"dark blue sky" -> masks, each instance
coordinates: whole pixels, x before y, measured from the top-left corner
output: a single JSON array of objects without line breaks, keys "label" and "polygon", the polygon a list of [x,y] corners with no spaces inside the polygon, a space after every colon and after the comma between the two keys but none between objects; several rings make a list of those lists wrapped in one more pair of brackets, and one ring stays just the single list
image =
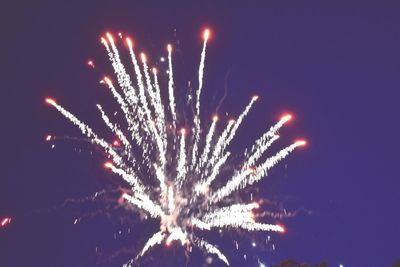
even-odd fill
[{"label": "dark blue sky", "polygon": [[[99,125],[95,104],[111,101],[97,81],[112,71],[98,38],[107,31],[124,32],[133,36],[139,49],[147,52],[153,61],[163,54],[167,42],[179,43],[179,52],[175,60],[180,68],[182,81],[195,80],[201,46],[200,30],[209,25],[213,32],[208,51],[204,100],[209,111],[202,118],[208,118],[222,96],[225,76],[231,70],[228,81],[229,93],[221,109],[235,116],[255,92],[261,98],[231,150],[239,151],[253,140],[285,111],[293,111],[296,119],[282,131],[281,146],[300,136],[306,137],[311,145],[295,153],[271,173],[271,177],[258,185],[262,194],[258,197],[271,198],[292,210],[303,208],[309,211],[284,222],[288,230],[285,235],[272,235],[278,250],[250,248],[250,240],[263,240],[263,235],[238,236],[244,247],[239,254],[230,251],[233,266],[255,266],[257,257],[269,265],[288,257],[312,263],[326,260],[333,266],[389,266],[400,254],[399,172],[398,168],[400,127],[398,121],[398,106],[400,82],[400,6],[394,2],[367,4],[363,2],[342,1],[328,4],[316,1],[208,1],[198,4],[166,4],[162,1],[87,1],[83,3],[66,1],[17,1],[3,5],[0,12],[0,67],[2,144],[0,186],[0,217],[11,216],[15,219],[9,227],[0,229],[0,266],[95,266],[95,247],[99,246],[105,254],[111,254],[122,247],[141,246],[144,237],[124,237],[113,239],[114,232],[125,228],[135,218],[119,210],[106,211],[113,217],[95,216],[76,226],[72,224],[75,217],[103,209],[102,204],[72,204],[52,210],[67,199],[78,199],[117,184],[101,166],[103,162],[101,154],[92,158],[88,152],[76,153],[73,148],[85,147],[68,141],[57,143],[54,151],[42,140],[47,133],[79,136],[78,130],[43,104],[44,97],[50,95],[92,125]],[[120,266],[121,258],[128,258],[129,252],[104,261],[99,266]],[[172,251],[155,250],[155,257],[182,256],[177,248]],[[232,249],[231,239],[225,236],[218,243],[225,252]],[[93,58],[98,66],[93,72],[85,66],[87,58]],[[193,256],[192,266],[201,266],[203,256],[199,253]],[[133,227],[134,232],[146,232],[149,226]],[[251,260],[242,261],[242,253],[250,255]],[[119,216],[131,217],[121,224]]]}]

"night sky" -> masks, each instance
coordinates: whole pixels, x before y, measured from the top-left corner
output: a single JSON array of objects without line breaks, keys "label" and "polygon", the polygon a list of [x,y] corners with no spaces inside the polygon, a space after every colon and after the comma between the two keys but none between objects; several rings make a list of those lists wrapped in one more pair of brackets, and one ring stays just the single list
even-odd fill
[{"label": "night sky", "polygon": [[[400,5],[392,1],[370,4],[364,2],[340,1],[328,4],[324,1],[248,1],[201,1],[183,4],[178,1],[115,1],[10,1],[2,3],[0,14],[1,161],[0,188],[0,218],[13,217],[11,224],[0,229],[0,266],[119,266],[136,254],[158,223],[141,223],[136,215],[124,210],[117,204],[119,179],[103,169],[104,155],[80,142],[56,141],[54,150],[44,139],[47,134],[81,137],[79,131],[51,108],[44,104],[44,97],[51,96],[107,137],[112,137],[102,126],[95,104],[111,105],[111,97],[98,82],[106,74],[111,76],[112,70],[99,39],[106,31],[121,32],[134,38],[138,52],[147,52],[153,65],[164,66],[158,59],[165,54],[165,45],[169,42],[177,48],[174,57],[178,82],[177,97],[182,97],[188,80],[195,82],[202,43],[201,32],[207,25],[212,31],[206,62],[202,120],[209,120],[224,92],[224,81],[228,86],[228,94],[219,112],[235,118],[255,93],[261,97],[239,132],[230,150],[240,152],[287,111],[294,113],[294,120],[280,132],[282,137],[275,149],[279,149],[299,137],[307,138],[309,145],[296,151],[271,172],[270,176],[255,186],[258,198],[265,198],[290,211],[300,211],[295,217],[276,222],[283,223],[288,231],[284,234],[270,234],[277,250],[263,244],[268,234],[227,233],[221,236],[216,232],[210,237],[228,256],[233,266],[256,267],[258,258],[268,267],[290,257],[301,262],[316,263],[326,260],[331,266],[372,267],[387,266],[400,257],[400,204],[399,148],[400,130],[398,114],[400,81]],[[177,246],[170,248],[157,248],[141,261],[142,266],[185,266],[185,257],[182,249]],[[190,258],[189,266],[202,266],[207,256],[196,250]],[[110,191],[94,201],[84,200],[101,190]],[[95,61],[96,66],[94,70],[85,65],[89,58]],[[239,240],[241,245],[237,252],[232,240]],[[222,262],[215,259],[212,266],[222,266]],[[73,224],[77,217],[83,217],[79,224]],[[253,240],[258,244],[254,249],[250,244]]]}]

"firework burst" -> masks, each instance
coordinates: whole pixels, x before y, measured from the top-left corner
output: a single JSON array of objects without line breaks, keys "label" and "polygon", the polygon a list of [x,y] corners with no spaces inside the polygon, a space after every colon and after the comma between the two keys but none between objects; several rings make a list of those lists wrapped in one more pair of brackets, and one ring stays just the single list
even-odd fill
[{"label": "firework burst", "polygon": [[[229,162],[231,155],[228,149],[240,126],[258,98],[254,95],[237,119],[229,121],[225,127],[218,127],[218,116],[213,117],[208,130],[203,130],[200,115],[200,101],[203,83],[207,43],[211,32],[205,29],[198,73],[198,87],[193,97],[194,98],[191,130],[177,127],[182,123],[175,99],[175,88],[172,59],[173,49],[171,45],[167,45],[168,63],[168,83],[164,97],[159,83],[156,69],[149,70],[146,55],[142,53],[139,60],[133,48],[133,41],[129,38],[125,39],[129,52],[134,74],[133,80],[122,62],[118,50],[112,35],[108,33],[101,39],[115,72],[117,85],[110,78],[104,77],[101,82],[108,87],[123,113],[125,126],[121,126],[111,120],[100,104],[96,106],[105,124],[119,140],[109,142],[102,138],[90,127],[57,103],[54,99],[46,98],[46,102],[52,106],[79,128],[81,132],[89,138],[93,144],[102,148],[110,160],[104,166],[130,184],[130,193],[124,193],[123,198],[138,210],[160,221],[160,229],[150,237],[137,257],[141,257],[151,248],[162,243],[169,245],[173,242],[178,242],[186,247],[196,246],[208,253],[215,255],[229,266],[228,258],[216,247],[194,234],[193,229],[208,231],[214,229],[243,229],[249,231],[269,231],[284,232],[284,228],[278,225],[255,222],[254,212],[259,206],[257,202],[228,204],[227,200],[235,193],[261,180],[273,166],[283,159],[297,147],[305,145],[305,141],[297,141],[269,157],[264,156],[266,151],[278,138],[278,130],[291,119],[291,115],[285,115],[267,131],[243,154],[241,163],[233,167]],[[213,182],[222,175],[230,177],[226,183],[219,187]],[[93,61],[89,61],[88,66],[94,67]],[[53,138],[49,135],[45,140]]]}]

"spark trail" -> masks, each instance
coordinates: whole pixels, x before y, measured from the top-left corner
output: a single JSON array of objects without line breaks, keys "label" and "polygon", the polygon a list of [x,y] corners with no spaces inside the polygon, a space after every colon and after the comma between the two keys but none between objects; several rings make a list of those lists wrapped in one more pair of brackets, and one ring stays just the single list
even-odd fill
[{"label": "spark trail", "polygon": [[[142,65],[138,62],[131,38],[125,39],[129,52],[134,78],[129,74],[120,57],[120,53],[112,35],[108,33],[100,39],[105,48],[116,77],[116,85],[106,76],[101,82],[107,86],[123,114],[123,124],[113,122],[101,105],[97,105],[101,117],[108,128],[119,140],[122,145],[118,150],[109,142],[102,138],[90,127],[60,105],[53,98],[46,98],[46,102],[57,110],[90,139],[92,144],[99,146],[110,160],[103,165],[125,181],[131,188],[130,193],[122,196],[125,201],[136,208],[140,212],[160,220],[160,229],[149,238],[136,258],[144,256],[151,248],[164,242],[167,246],[176,241],[187,247],[196,246],[206,252],[217,256],[220,260],[229,265],[228,259],[219,249],[194,233],[193,229],[208,231],[216,229],[241,229],[249,231],[263,231],[284,232],[284,227],[277,225],[255,221],[254,211],[260,207],[257,202],[228,204],[233,202],[229,197],[263,179],[271,168],[286,157],[296,148],[306,144],[304,140],[297,141],[282,149],[272,156],[266,157],[265,152],[278,138],[278,130],[291,119],[291,115],[286,115],[260,137],[244,155],[239,164],[233,164],[230,157],[232,153],[227,150],[244,120],[258,98],[254,96],[236,120],[230,120],[225,127],[218,126],[218,116],[214,115],[211,122],[205,121],[201,122],[201,93],[203,86],[207,44],[210,34],[208,28],[203,35],[204,41],[200,59],[197,90],[195,94],[193,121],[189,128],[178,128],[182,123],[180,113],[183,109],[176,105],[176,90],[173,73],[172,54],[173,50],[172,45],[167,45],[168,65],[167,85],[164,92],[157,75],[157,71],[154,67],[150,76],[147,56],[142,53],[140,57]],[[221,177],[229,178],[224,185],[217,187],[213,182]],[[202,130],[202,125],[209,125],[205,135]],[[167,99],[163,99],[162,95],[167,95]],[[94,63],[87,63],[93,68]],[[130,266],[131,261],[123,266]]]}]

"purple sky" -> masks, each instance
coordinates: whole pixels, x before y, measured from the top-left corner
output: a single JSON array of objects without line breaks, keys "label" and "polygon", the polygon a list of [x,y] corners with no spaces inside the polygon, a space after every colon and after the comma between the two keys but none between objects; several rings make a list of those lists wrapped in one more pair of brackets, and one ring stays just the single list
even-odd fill
[{"label": "purple sky", "polygon": [[[10,216],[14,218],[11,225],[0,229],[0,266],[96,266],[96,246],[107,256],[125,247],[130,249],[112,258],[103,258],[97,266],[119,266],[143,244],[144,238],[158,225],[134,224],[134,234],[113,239],[113,234],[121,229],[126,230],[136,217],[118,209],[108,211],[112,218],[101,215],[86,219],[81,224],[73,225],[74,217],[106,209],[101,203],[70,204],[53,210],[67,199],[79,199],[106,188],[116,188],[119,181],[101,168],[104,160],[101,154],[91,156],[85,146],[70,141],[58,142],[53,151],[43,139],[48,132],[60,135],[80,136],[78,131],[64,119],[45,105],[43,99],[50,95],[93,126],[100,124],[94,104],[112,102],[98,82],[101,76],[113,73],[98,38],[107,31],[128,33],[135,39],[139,51],[146,51],[153,62],[165,53],[165,46],[169,41],[179,48],[175,59],[182,85],[188,80],[195,80],[201,46],[201,31],[206,25],[213,29],[206,64],[203,119],[209,118],[223,94],[224,80],[229,70],[228,95],[220,111],[236,116],[254,93],[261,97],[232,147],[232,151],[240,151],[287,111],[292,111],[296,119],[282,131],[280,147],[300,136],[308,139],[309,146],[296,152],[272,172],[270,177],[255,186],[260,189],[259,198],[270,198],[290,210],[305,209],[298,216],[284,221],[288,232],[283,235],[271,235],[278,250],[272,251],[266,246],[251,247],[251,241],[263,242],[266,234],[233,235],[212,238],[231,258],[233,266],[256,266],[258,258],[270,266],[287,257],[312,263],[326,260],[333,266],[389,266],[400,255],[399,170],[398,166],[400,129],[398,118],[400,78],[400,5],[395,3],[367,4],[363,2],[341,1],[335,4],[324,4],[320,1],[276,1],[269,3],[263,1],[205,1],[201,4],[162,4],[170,1],[130,1],[75,1],[17,1],[2,5],[0,13],[0,40],[1,132],[2,148],[0,184],[0,218]],[[177,247],[169,250],[156,249],[142,266],[182,266],[185,260],[181,250]],[[199,251],[191,257],[190,266],[201,266],[205,258]],[[88,58],[95,59],[97,68],[94,72],[85,65]],[[233,250],[233,236],[243,244],[240,251]],[[73,148],[82,148],[87,152],[77,153]],[[249,254],[247,262],[243,260],[242,254]]]}]

